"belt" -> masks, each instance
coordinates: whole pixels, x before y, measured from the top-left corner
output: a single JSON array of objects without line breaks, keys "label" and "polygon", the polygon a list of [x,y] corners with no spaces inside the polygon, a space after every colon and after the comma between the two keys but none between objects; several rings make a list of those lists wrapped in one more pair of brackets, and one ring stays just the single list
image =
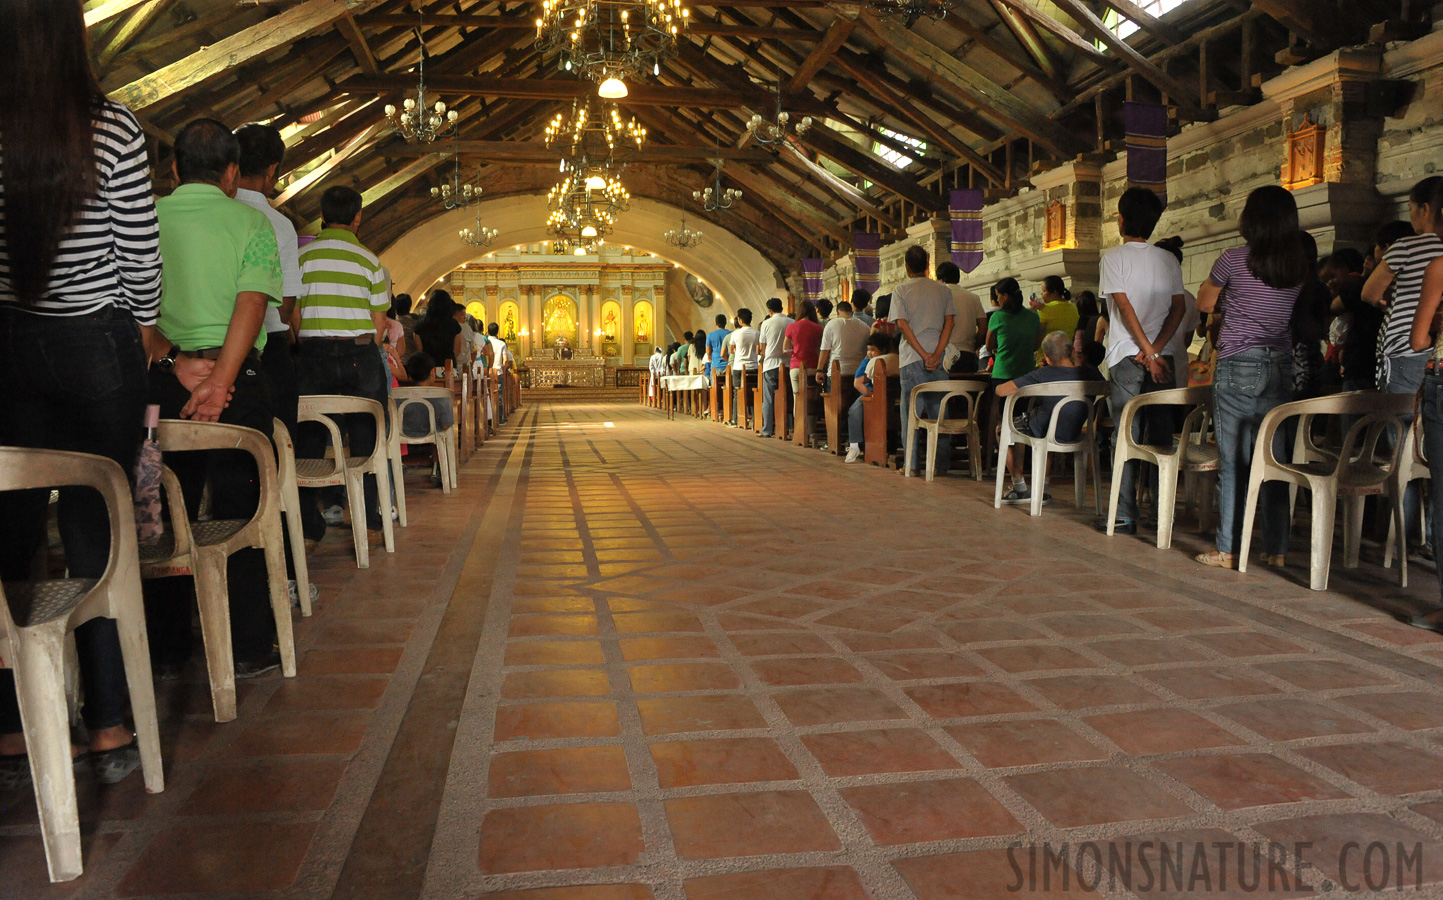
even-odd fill
[{"label": "belt", "polygon": [[[209,360],[217,360],[221,354],[223,348],[219,347],[212,347],[186,351],[179,351],[177,355],[193,358]],[[246,359],[258,360],[259,357],[257,351],[252,347],[246,355]]]},{"label": "belt", "polygon": [[301,339],[303,343],[316,342],[334,342],[347,344],[364,345],[369,345],[374,344],[374,334],[369,332],[365,334],[351,337],[327,337],[323,336],[309,337],[304,337]]}]

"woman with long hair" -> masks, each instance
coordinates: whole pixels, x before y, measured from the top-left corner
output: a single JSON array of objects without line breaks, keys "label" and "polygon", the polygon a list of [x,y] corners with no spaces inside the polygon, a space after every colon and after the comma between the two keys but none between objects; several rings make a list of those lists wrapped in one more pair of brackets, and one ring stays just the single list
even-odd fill
[{"label": "woman with long hair", "polygon": [[[1439,313],[1443,306],[1443,257],[1433,259],[1426,268],[1420,292],[1420,299],[1410,326],[1410,349],[1426,354],[1425,373],[1422,386],[1420,409],[1422,420],[1424,451],[1434,486],[1430,493],[1430,524],[1443,514],[1443,440],[1443,337],[1439,328]],[[1437,632],[1443,632],[1443,605],[1421,615],[1407,615],[1398,617],[1409,624]],[[1443,209],[1443,179],[1435,184],[1428,202],[1433,209]],[[1440,595],[1443,595],[1443,567],[1439,567]]]},{"label": "woman with long hair", "polygon": [[1015,278],[1007,277],[996,283],[995,288],[999,308],[990,315],[986,345],[993,359],[991,378],[994,386],[1024,375],[1035,368],[1035,352],[1042,336],[1039,312],[1025,308],[1021,287]]},{"label": "woman with long hair", "polygon": [[818,366],[823,329],[816,307],[811,300],[803,299],[797,319],[786,328],[784,340],[784,353],[789,353],[789,374],[793,395],[803,389],[803,385],[814,379]]},{"label": "woman with long hair", "polygon": [[[1299,228],[1297,206],[1290,192],[1278,186],[1264,186],[1250,193],[1239,220],[1239,231],[1247,245],[1229,249],[1218,258],[1197,296],[1200,313],[1223,312],[1214,379],[1214,410],[1219,456],[1219,521],[1215,550],[1195,557],[1203,565],[1236,568],[1236,553],[1242,538],[1243,507],[1257,428],[1268,411],[1291,399],[1293,387],[1292,317],[1299,292],[1311,273],[1304,239]],[[1284,565],[1289,529],[1288,491],[1280,481],[1264,484],[1258,514],[1266,565]],[[1284,456],[1281,431],[1274,451]]]},{"label": "woman with long hair", "polygon": [[[80,451],[108,457],[131,473],[141,437],[147,390],[147,346],[157,315],[161,283],[157,220],[143,131],[128,109],[106,99],[92,72],[81,5],[77,0],[6,0],[0,7],[0,151],[0,189],[4,198],[0,227],[0,324],[7,352],[0,354],[0,377],[6,388],[0,407],[0,445]],[[115,621],[99,617],[76,629],[91,759],[102,782],[115,783],[137,768],[140,758],[124,719],[128,696]],[[72,578],[99,578],[105,570],[111,538],[105,505],[95,491],[62,489],[57,512],[67,567]],[[42,538],[48,491],[0,494],[0,578],[7,582],[27,580]],[[0,670],[0,789],[24,783],[30,776],[12,675]],[[204,377],[213,363],[187,367],[186,376]]]},{"label": "woman with long hair", "polygon": [[416,326],[415,333],[421,344],[421,350],[433,358],[438,366],[444,366],[445,362],[464,358],[464,339],[461,326],[456,319],[456,313],[460,308],[452,299],[450,294],[442,288],[430,292],[424,316]]},{"label": "woman with long hair", "polygon": [[1099,303],[1096,294],[1090,290],[1083,290],[1077,296],[1077,305],[1079,317],[1077,326],[1074,332],[1075,359],[1082,359],[1083,348],[1096,340],[1096,328],[1100,313]]}]

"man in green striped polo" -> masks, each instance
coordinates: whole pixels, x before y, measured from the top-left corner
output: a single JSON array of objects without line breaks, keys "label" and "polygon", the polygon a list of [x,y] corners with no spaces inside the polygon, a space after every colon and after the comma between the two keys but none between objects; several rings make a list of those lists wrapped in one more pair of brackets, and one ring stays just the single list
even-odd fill
[{"label": "man in green striped polo", "polygon": [[[334,186],[326,190],[321,199],[323,230],[300,253],[301,287],[298,303],[301,319],[299,338],[301,343],[300,386],[301,395],[324,394],[361,397],[385,404],[387,393],[386,369],[379,348],[390,302],[388,281],[377,257],[359,241],[355,233],[362,216],[362,196],[350,187]],[[377,438],[373,417],[354,415],[344,417],[352,456],[370,456]],[[382,528],[381,515],[390,513],[379,505],[374,475],[365,476],[365,511],[351,510],[353,529],[363,520],[367,529],[374,532]],[[327,431],[318,423],[301,423],[295,446],[299,458],[321,458],[328,444]],[[327,524],[320,510],[324,489],[302,490],[301,511],[306,536],[323,535]]]}]

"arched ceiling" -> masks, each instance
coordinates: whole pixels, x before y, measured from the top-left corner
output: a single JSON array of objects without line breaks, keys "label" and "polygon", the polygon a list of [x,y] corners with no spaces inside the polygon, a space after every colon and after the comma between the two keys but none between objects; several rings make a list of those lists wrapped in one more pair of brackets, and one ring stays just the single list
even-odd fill
[{"label": "arched ceiling", "polygon": [[[632,202],[631,209],[619,219],[616,231],[607,243],[616,246],[631,246],[655,254],[698,276],[717,293],[723,308],[716,311],[732,313],[741,305],[757,309],[766,298],[778,295],[778,271],[759,251],[737,235],[719,226],[703,226],[704,238],[699,246],[685,250],[666,245],[660,235],[679,223],[680,211],[672,206],[641,198]],[[478,208],[456,210],[427,218],[389,245],[380,257],[391,272],[395,291],[419,296],[450,271],[489,252],[461,243],[457,233],[463,227],[474,227]],[[547,241],[544,225],[547,209],[545,196],[532,193],[491,200],[478,204],[483,223],[500,231],[497,244],[504,246]]]},{"label": "arched ceiling", "polygon": [[[658,75],[632,85],[622,110],[649,128],[649,140],[625,176],[633,195],[677,205],[710,177],[712,157],[726,156],[726,184],[746,191],[737,233],[778,269],[796,271],[800,257],[847,252],[855,230],[900,236],[908,225],[944,212],[948,188],[973,184],[998,200],[1026,186],[1034,171],[1087,154],[1103,157],[1120,147],[1123,99],[1166,100],[1177,123],[1214,118],[1220,108],[1254,99],[1256,79],[1360,39],[1375,23],[1403,21],[1413,7],[1401,0],[1255,0],[1189,0],[1159,21],[1130,0],[946,0],[952,12],[941,20],[884,18],[858,0],[696,0],[677,57],[663,63]],[[204,114],[233,125],[266,120],[285,130],[289,148],[276,204],[303,225],[315,221],[323,188],[340,182],[362,190],[368,211],[362,239],[382,250],[443,211],[427,197],[447,169],[446,146],[409,144],[394,133],[382,110],[413,88],[424,40],[428,84],[459,114],[459,154],[493,199],[531,194],[555,177],[557,157],[539,142],[547,120],[593,90],[535,47],[536,0],[85,0],[93,54],[104,88],[135,111],[152,137],[156,173],[163,173],[167,145],[186,121]],[[758,148],[746,128],[750,115],[773,116],[779,95],[792,117],[813,116],[816,126],[770,150]],[[1140,26],[1124,41],[1111,32],[1102,18],[1116,13]],[[882,158],[885,150],[905,152],[913,161],[902,170]]]}]

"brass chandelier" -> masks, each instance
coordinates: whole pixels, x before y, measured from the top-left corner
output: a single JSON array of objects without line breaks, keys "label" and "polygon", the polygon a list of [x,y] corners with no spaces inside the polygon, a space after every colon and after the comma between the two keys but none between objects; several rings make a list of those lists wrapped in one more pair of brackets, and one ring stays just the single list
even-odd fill
[{"label": "brass chandelier", "polygon": [[422,29],[418,24],[416,34],[421,47],[417,69],[418,81],[414,97],[406,97],[400,110],[393,104],[387,104],[384,108],[384,114],[393,124],[397,133],[410,143],[429,143],[455,132],[459,113],[438,99],[430,106],[424,75],[424,64],[427,56]]},{"label": "brass chandelier", "polygon": [[466,207],[479,200],[483,191],[481,187],[468,181],[463,182],[459,152],[453,152],[454,165],[448,180],[430,189],[431,198],[441,200],[445,209],[452,210]]},{"label": "brass chandelier", "polygon": [[542,13],[536,20],[536,46],[544,52],[558,51],[560,68],[566,71],[575,71],[599,84],[598,95],[609,100],[627,96],[626,79],[634,80],[648,73],[659,75],[661,61],[675,56],[680,35],[687,30],[690,12],[679,0],[542,0]]},{"label": "brass chandelier", "polygon": [[600,243],[614,228],[617,216],[629,208],[630,195],[618,176],[600,166],[587,171],[571,171],[548,193],[548,206],[551,211],[547,221],[548,234],[557,240],[575,243]]},{"label": "brass chandelier", "polygon": [[955,3],[950,0],[868,0],[867,7],[878,16],[884,18],[895,15],[901,17],[905,26],[909,28],[924,15],[936,21],[942,20],[953,10]]}]

